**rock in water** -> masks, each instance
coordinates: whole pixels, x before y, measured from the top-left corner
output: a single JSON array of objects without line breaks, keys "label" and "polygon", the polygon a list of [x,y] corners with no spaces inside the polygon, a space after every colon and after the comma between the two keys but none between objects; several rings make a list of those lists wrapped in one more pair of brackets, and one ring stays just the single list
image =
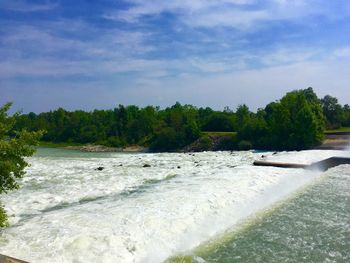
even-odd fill
[{"label": "rock in water", "polygon": [[104,170],[104,167],[99,167],[94,170],[96,170],[100,171]]}]

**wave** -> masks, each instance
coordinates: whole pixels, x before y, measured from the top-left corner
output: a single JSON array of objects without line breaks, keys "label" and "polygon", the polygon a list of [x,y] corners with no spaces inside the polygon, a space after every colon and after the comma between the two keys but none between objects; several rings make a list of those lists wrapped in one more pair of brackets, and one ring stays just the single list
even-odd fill
[{"label": "wave", "polygon": [[90,196],[84,197],[79,200],[75,202],[62,202],[56,205],[47,207],[47,208],[39,210],[39,211],[33,214],[23,214],[19,215],[21,219],[16,224],[23,224],[23,222],[32,219],[33,217],[40,216],[44,213],[49,213],[55,211],[65,209],[69,209],[78,206],[82,205],[86,205],[97,202],[101,204],[104,202],[114,202],[120,199],[130,198],[134,195],[138,195],[144,193],[148,191],[154,191],[150,189],[155,187],[159,184],[163,183],[178,177],[178,174],[170,174],[165,177],[160,179],[149,179],[142,181],[140,185],[133,186],[129,188],[117,193],[97,196]]}]

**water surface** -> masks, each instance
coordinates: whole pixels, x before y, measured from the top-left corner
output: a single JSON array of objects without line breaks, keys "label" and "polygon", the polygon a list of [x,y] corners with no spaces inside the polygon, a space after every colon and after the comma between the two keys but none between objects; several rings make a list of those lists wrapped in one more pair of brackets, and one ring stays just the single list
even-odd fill
[{"label": "water surface", "polygon": [[[224,243],[220,241],[226,232],[241,233],[239,226],[256,213],[270,207],[278,201],[294,195],[299,190],[323,176],[320,172],[268,167],[255,167],[251,165],[254,160],[261,158],[261,153],[247,152],[208,152],[192,154],[172,153],[155,154],[87,153],[55,149],[39,149],[38,154],[28,160],[32,164],[27,170],[27,175],[21,180],[21,189],[1,198],[10,216],[11,227],[2,231],[0,239],[0,252],[33,262],[161,262],[180,254],[189,253],[189,261],[197,258],[211,262],[232,261],[240,258],[244,261],[250,261],[245,254],[255,250],[255,260],[260,254],[262,262],[269,257],[273,258],[274,254],[263,256],[258,237],[256,243],[242,252],[225,257],[231,250],[231,239]],[[305,163],[309,163],[340,154],[336,151],[304,151],[300,152],[264,153],[269,159]],[[246,233],[241,242],[252,242],[252,238]],[[289,239],[284,232],[276,232],[280,239]],[[277,213],[282,215],[294,210],[288,203],[286,211]],[[206,245],[209,241],[216,246],[213,251]],[[98,167],[105,167],[102,171],[95,170]],[[345,173],[340,170],[334,175]],[[147,163],[152,167],[142,167]]]}]

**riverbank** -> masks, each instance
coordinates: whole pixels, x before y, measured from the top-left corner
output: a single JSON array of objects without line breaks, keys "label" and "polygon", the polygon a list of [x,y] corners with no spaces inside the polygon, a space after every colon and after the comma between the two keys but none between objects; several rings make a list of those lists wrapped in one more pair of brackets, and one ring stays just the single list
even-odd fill
[{"label": "riverbank", "polygon": [[144,152],[148,152],[148,148],[146,147],[141,146],[137,145],[133,145],[122,148],[123,147],[109,147],[101,145],[86,145],[82,146],[70,146],[64,147],[65,149],[72,150],[78,150],[84,152],[119,152],[136,153],[140,152],[140,153]]},{"label": "riverbank", "polygon": [[118,152],[135,153],[140,152],[140,153],[149,151],[150,150],[146,147],[138,145],[131,145],[124,147],[111,147],[102,145],[88,144],[81,144],[63,143],[41,142],[39,144],[40,147],[51,148],[57,148],[71,150],[75,150],[85,152]]},{"label": "riverbank", "polygon": [[3,255],[0,254],[0,263],[28,263],[28,262],[17,259]]},{"label": "riverbank", "polygon": [[[203,132],[202,136],[197,140],[189,145],[186,146],[182,149],[178,150],[178,152],[191,152],[214,151],[239,150],[234,142],[237,136],[237,132]],[[124,147],[112,147],[101,145],[89,144],[85,145],[81,144],[61,143],[41,142],[39,146],[51,148],[59,148],[72,150],[76,150],[84,152],[112,152],[141,153],[149,152],[149,148],[144,146],[136,145],[131,145]],[[346,130],[333,130],[331,131],[326,131],[324,142],[319,146],[315,147],[315,149],[328,150],[345,150],[350,144],[350,131]]]},{"label": "riverbank", "polygon": [[323,144],[317,147],[315,148],[317,149],[330,150],[344,150],[348,148],[350,144],[350,132],[346,131],[330,131],[325,133],[325,138]]}]

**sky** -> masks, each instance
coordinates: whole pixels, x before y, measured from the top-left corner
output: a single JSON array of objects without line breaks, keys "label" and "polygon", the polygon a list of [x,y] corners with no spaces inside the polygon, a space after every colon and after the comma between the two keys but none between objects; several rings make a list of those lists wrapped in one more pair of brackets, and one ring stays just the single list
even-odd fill
[{"label": "sky", "polygon": [[350,1],[345,0],[142,0],[0,0],[0,105],[9,101],[13,102],[13,110],[41,112],[63,107],[68,110],[82,109],[86,110],[114,108],[119,104],[144,106],[151,105],[164,107],[173,105],[176,101],[201,107],[208,106],[221,111],[226,105],[233,109],[244,103],[254,110],[280,98],[288,91],[313,87],[319,97],[329,94],[338,98],[341,104],[350,104]]}]

